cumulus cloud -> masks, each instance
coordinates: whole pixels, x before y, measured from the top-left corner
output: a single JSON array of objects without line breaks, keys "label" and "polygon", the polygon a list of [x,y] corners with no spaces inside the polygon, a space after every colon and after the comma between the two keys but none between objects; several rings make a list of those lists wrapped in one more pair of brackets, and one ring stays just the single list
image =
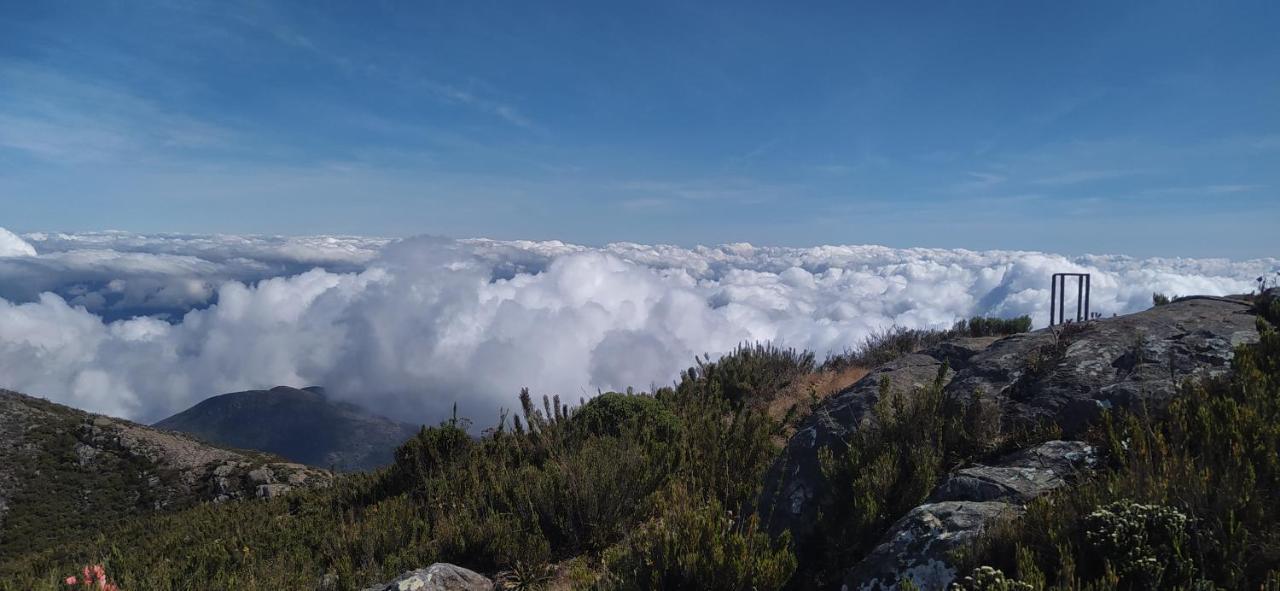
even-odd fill
[{"label": "cumulus cloud", "polygon": [[37,253],[33,246],[15,234],[3,228],[0,228],[0,257],[24,257],[35,256]]},{"label": "cumulus cloud", "polygon": [[276,385],[323,385],[336,395],[407,420],[430,422],[445,416],[453,404],[485,425],[522,386],[575,398],[603,390],[668,383],[700,353],[721,354],[742,341],[765,340],[824,353],[838,351],[889,325],[940,327],[974,314],[1031,315],[1039,326],[1047,323],[1049,274],[1065,270],[1093,273],[1093,309],[1105,314],[1130,312],[1149,306],[1151,292],[1222,294],[1248,291],[1253,277],[1280,265],[1276,259],[1237,261],[1217,259],[1136,259],[1120,256],[1069,257],[1035,252],[897,249],[875,246],[763,248],[742,244],[689,248],[624,243],[597,248],[562,243],[422,238],[393,241],[352,237],[277,238],[226,236],[154,236],[114,233],[0,235],[0,243],[36,246],[0,260],[0,385],[84,408],[145,421],[157,420],[217,393]]}]

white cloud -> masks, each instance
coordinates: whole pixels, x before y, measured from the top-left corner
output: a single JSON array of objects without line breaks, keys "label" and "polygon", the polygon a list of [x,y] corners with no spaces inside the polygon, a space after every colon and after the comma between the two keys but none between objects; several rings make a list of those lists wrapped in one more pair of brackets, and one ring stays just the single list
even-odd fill
[{"label": "white cloud", "polygon": [[0,257],[34,257],[37,253],[34,247],[17,235],[1,227],[0,228]]},{"label": "white cloud", "polygon": [[[594,248],[556,242],[417,239],[391,242],[350,237],[147,236],[123,233],[26,235],[40,253],[0,261],[0,287],[23,283],[41,286],[37,292],[9,289],[0,298],[0,385],[90,409],[147,421],[159,419],[216,393],[276,385],[325,385],[336,394],[407,420],[432,421],[443,417],[455,401],[463,413],[488,424],[522,386],[573,398],[603,390],[668,383],[700,353],[722,354],[741,341],[769,340],[822,353],[839,350],[888,325],[943,326],[970,314],[1032,315],[1041,326],[1047,320],[1048,276],[1057,270],[1094,273],[1093,309],[1106,314],[1131,312],[1149,306],[1151,292],[1224,294],[1249,290],[1253,276],[1280,266],[1279,260],[1137,259],[1120,256],[1066,257],[1045,253],[839,246],[798,249],[729,245],[689,248],[622,243]],[[118,310],[147,310],[148,306],[174,311],[167,319],[122,316]]]}]

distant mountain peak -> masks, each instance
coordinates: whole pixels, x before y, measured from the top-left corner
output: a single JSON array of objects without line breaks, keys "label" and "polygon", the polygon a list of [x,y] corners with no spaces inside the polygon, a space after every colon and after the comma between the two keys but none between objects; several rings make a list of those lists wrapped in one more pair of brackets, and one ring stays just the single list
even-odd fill
[{"label": "distant mountain peak", "polygon": [[332,400],[322,386],[301,387],[277,386],[266,390],[250,390],[213,396],[184,411],[156,423],[155,427],[182,432],[216,444],[270,452],[300,463],[346,471],[357,471],[373,469],[390,463],[396,447],[417,432],[417,427],[373,414],[352,403]]}]

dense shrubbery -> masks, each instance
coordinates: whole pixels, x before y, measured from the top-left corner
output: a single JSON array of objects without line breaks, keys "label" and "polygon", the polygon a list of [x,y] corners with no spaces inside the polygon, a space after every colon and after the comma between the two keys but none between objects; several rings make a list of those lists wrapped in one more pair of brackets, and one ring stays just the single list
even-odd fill
[{"label": "dense shrubbery", "polygon": [[[4,535],[0,537],[0,561],[30,549],[55,543],[60,535],[109,527],[129,517],[150,511],[158,500],[148,485],[148,479],[157,474],[156,466],[139,455],[122,452],[107,442],[97,442],[104,451],[96,455],[91,469],[83,469],[77,453],[77,447],[91,438],[92,426],[81,423],[78,417],[52,409],[49,418],[23,435],[30,444],[30,457],[14,467],[14,478],[27,483],[5,501],[7,511],[3,512]],[[195,503],[196,499],[175,499],[175,502]]]},{"label": "dense shrubbery", "polygon": [[[745,515],[759,488],[765,468],[777,452],[781,423],[758,410],[754,399],[813,369],[812,355],[757,345],[687,371],[677,385],[652,394],[604,394],[574,410],[546,397],[537,409],[527,391],[520,394],[521,414],[503,419],[481,439],[468,435],[466,422],[456,418],[423,430],[397,450],[394,466],[377,474],[342,476],[331,489],[302,492],[263,502],[201,506],[185,512],[136,519],[93,539],[46,546],[0,566],[0,589],[53,589],[68,564],[103,562],[124,589],[269,589],[311,587],[327,580],[334,588],[355,588],[434,561],[452,562],[485,572],[508,571],[508,579],[529,579],[528,573],[546,572],[545,565],[581,556],[613,556],[613,567],[630,569],[635,557],[667,555],[673,560],[645,566],[653,581],[676,582],[718,576],[756,577],[764,589],[789,577],[794,560],[785,542],[775,543],[757,531],[754,519],[739,519],[732,527],[708,529],[710,516]],[[681,546],[662,546],[662,540],[693,537],[725,544],[716,553],[692,558],[670,555]],[[602,578],[601,586],[623,579]]]},{"label": "dense shrubbery", "polygon": [[599,586],[603,588],[637,590],[666,589],[701,589],[731,591],[746,589],[779,589],[790,579],[796,567],[796,558],[788,549],[789,537],[776,542],[760,529],[757,515],[728,512],[714,499],[699,499],[681,486],[676,486],[658,499],[659,515],[605,555],[606,572]]},{"label": "dense shrubbery", "polygon": [[[1179,589],[1202,588],[1255,589],[1280,583],[1280,432],[1280,334],[1271,322],[1280,316],[1275,299],[1265,299],[1258,304],[1260,343],[1236,348],[1231,379],[1184,384],[1182,394],[1158,420],[1141,414],[1109,417],[1097,431],[1097,444],[1108,453],[1110,464],[1094,478],[1078,486],[1033,502],[1024,518],[994,531],[982,550],[970,558],[973,563],[993,565],[1021,580],[1038,579],[1053,589]],[[1010,556],[1025,556],[1013,564]]]}]

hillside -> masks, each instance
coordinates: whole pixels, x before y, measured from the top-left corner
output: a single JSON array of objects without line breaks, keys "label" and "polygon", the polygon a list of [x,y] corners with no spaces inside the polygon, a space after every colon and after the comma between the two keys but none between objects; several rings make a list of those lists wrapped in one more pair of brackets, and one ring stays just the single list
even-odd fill
[{"label": "hillside", "polygon": [[79,530],[108,528],[126,517],[157,511],[175,511],[208,501],[221,502],[236,499],[274,496],[293,488],[325,484],[331,477],[325,472],[260,453],[214,447],[179,434],[162,431],[115,418],[88,413],[15,392],[0,389],[0,559]]},{"label": "hillside", "polygon": [[[477,439],[459,418],[421,431],[399,448],[388,470],[339,476],[332,487],[299,491],[262,502],[213,504],[125,520],[96,538],[64,537],[0,562],[0,590],[54,589],[57,578],[80,563],[103,562],[122,589],[410,589],[436,577],[483,589],[490,581],[520,589],[947,589],[975,590],[1238,589],[1280,585],[1280,382],[1280,300],[1262,295],[1254,301],[1185,297],[1136,314],[1026,332],[1018,322],[969,323],[969,329],[923,334],[890,331],[837,360],[817,365],[812,354],[763,345],[745,346],[718,360],[699,359],[673,386],[642,394],[605,393],[576,408],[521,392],[519,410]],[[878,364],[829,396],[797,394],[797,389],[821,383],[869,358]],[[788,399],[789,412],[773,412]]]},{"label": "hillside", "polygon": [[414,435],[419,428],[371,414],[352,404],[330,400],[320,387],[298,389],[282,386],[266,390],[250,390],[211,397],[184,411],[156,423],[153,427],[181,432],[218,445],[269,452],[299,463],[342,471],[363,471],[387,465],[392,461],[394,449]]}]

